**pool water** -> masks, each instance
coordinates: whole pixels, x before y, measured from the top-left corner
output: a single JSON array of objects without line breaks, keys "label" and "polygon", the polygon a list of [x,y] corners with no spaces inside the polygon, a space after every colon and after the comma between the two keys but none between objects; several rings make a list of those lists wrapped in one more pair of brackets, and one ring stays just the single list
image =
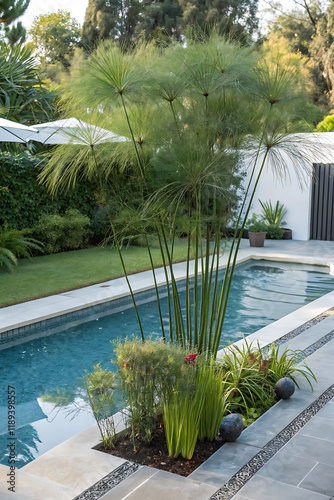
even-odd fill
[{"label": "pool water", "polygon": [[[93,366],[100,362],[103,368],[113,369],[111,361],[114,357],[111,341],[139,333],[134,310],[132,308],[93,320],[50,336],[37,339],[0,351],[0,462],[8,466],[7,389],[9,385],[16,388],[16,466],[21,467],[43,453],[94,423],[94,419],[88,411],[83,399],[84,391],[83,377],[86,371],[93,372]],[[322,268],[293,264],[271,263],[263,261],[251,261],[238,267],[235,273],[228,305],[228,311],[221,344],[225,345],[253,332],[284,316],[334,289],[334,279]],[[150,301],[139,306],[144,332],[160,334],[160,324],[155,301]],[[168,323],[167,299],[162,302],[166,327]]]}]

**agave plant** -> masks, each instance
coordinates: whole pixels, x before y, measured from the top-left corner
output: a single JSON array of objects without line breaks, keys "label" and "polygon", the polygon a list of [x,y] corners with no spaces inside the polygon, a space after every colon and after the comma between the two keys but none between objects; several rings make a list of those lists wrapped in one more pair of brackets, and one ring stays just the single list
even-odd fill
[{"label": "agave plant", "polygon": [[[134,216],[123,221],[127,236],[141,234],[148,243],[152,230],[156,235],[161,252],[167,285],[169,316],[167,329],[159,306],[160,321],[163,337],[188,348],[216,355],[220,345],[232,279],[241,238],[261,174],[268,162],[281,179],[289,177],[285,158],[294,157],[294,167],[302,180],[307,173],[300,136],[291,134],[300,122],[300,88],[293,71],[287,69],[278,61],[266,60],[256,61],[256,56],[246,49],[215,36],[205,41],[189,41],[187,49],[176,45],[163,50],[147,45],[128,51],[106,45],[99,47],[76,80],[71,79],[66,96],[67,110],[83,110],[94,106],[102,111],[98,119],[111,120],[110,128],[124,136],[125,126],[132,143],[119,143],[117,147],[88,144],[86,148],[74,150],[72,145],[61,145],[42,172],[41,178],[53,193],[59,189],[71,187],[81,177],[97,176],[107,198],[106,178],[119,173],[135,178],[138,188],[131,211]],[[240,181],[240,149],[247,152],[245,160],[249,169],[248,181],[234,222],[235,232],[231,242],[225,275],[220,276],[221,231],[222,221],[238,200],[236,194]],[[188,252],[186,266],[186,300],[182,303],[173,265],[173,248],[181,227],[187,241]],[[114,241],[122,261],[120,246],[123,235],[116,231],[114,221],[110,218]],[[160,294],[154,267],[151,261],[158,303]],[[128,282],[135,307],[136,303],[123,262],[123,270]],[[142,339],[146,336],[136,307]],[[116,130],[112,123],[112,114],[117,117]]]},{"label": "agave plant", "polygon": [[260,199],[259,202],[262,208],[262,217],[265,222],[269,225],[282,226],[287,223],[283,220],[287,212],[283,205],[278,200],[274,208],[270,200],[267,202],[262,202]]}]

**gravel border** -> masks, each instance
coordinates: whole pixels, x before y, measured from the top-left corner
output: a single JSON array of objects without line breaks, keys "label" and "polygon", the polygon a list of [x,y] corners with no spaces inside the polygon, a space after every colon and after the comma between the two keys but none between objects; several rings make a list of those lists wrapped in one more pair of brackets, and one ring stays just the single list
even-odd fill
[{"label": "gravel border", "polygon": [[138,470],[139,465],[133,462],[127,461],[105,476],[103,478],[87,489],[82,493],[74,498],[73,500],[98,500],[104,495],[128,477]]},{"label": "gravel border", "polygon": [[288,341],[293,339],[298,336],[305,331],[322,321],[328,317],[334,314],[334,308],[331,308],[309,321],[298,327],[271,343],[269,346],[273,344],[278,345],[280,345]]}]

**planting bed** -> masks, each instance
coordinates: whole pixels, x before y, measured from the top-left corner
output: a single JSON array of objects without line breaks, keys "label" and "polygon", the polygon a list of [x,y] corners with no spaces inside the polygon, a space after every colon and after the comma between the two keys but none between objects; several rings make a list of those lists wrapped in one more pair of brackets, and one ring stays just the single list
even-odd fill
[{"label": "planting bed", "polygon": [[169,457],[166,442],[164,431],[163,424],[159,423],[154,433],[152,442],[149,446],[144,442],[136,440],[136,453],[134,450],[132,439],[128,436],[121,436],[115,448],[111,449],[107,449],[103,447],[98,449],[103,452],[129,460],[129,461],[163,470],[183,476],[187,476],[203,463],[216,451],[225,443],[221,438],[217,436],[213,442],[206,440],[202,441],[197,441],[194,454],[191,460],[186,460],[180,456],[176,459]]}]

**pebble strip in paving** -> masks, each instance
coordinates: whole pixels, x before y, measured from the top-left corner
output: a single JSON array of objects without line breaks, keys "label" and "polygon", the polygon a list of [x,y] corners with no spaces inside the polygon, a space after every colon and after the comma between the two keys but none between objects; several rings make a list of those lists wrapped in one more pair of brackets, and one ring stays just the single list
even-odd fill
[{"label": "pebble strip in paving", "polygon": [[101,498],[105,493],[109,491],[136,471],[139,467],[139,465],[133,462],[127,461],[86,490],[82,493],[80,495],[76,496],[74,500],[97,500]]}]

